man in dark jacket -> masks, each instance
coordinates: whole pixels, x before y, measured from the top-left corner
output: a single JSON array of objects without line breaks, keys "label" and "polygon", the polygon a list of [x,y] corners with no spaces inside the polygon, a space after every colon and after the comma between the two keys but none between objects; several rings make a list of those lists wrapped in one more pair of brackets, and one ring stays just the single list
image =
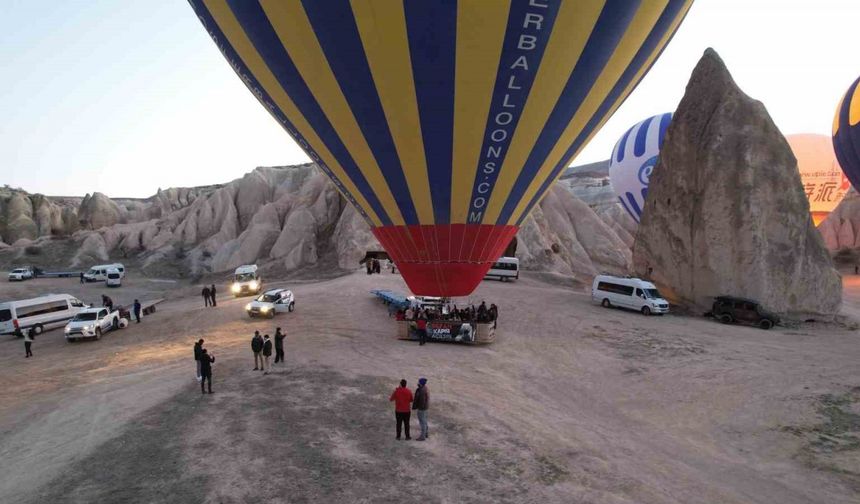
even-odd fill
[{"label": "man in dark jacket", "polygon": [[209,288],[205,286],[204,287],[201,292],[203,299],[204,297],[204,303],[205,307],[206,307],[210,306],[211,301],[210,300],[211,293]]},{"label": "man in dark jacket", "polygon": [[276,330],[274,337],[275,353],[276,351],[275,363],[282,362],[282,364],[285,360],[284,355],[284,344],[285,334],[282,333],[279,326]]},{"label": "man in dark jacket", "polygon": [[401,428],[403,425],[405,432],[405,439],[410,441],[410,425],[409,427],[411,409],[410,404],[413,400],[413,394],[407,387],[407,381],[403,378],[400,382],[400,387],[396,388],[390,397],[390,401],[395,402],[396,434],[396,439],[401,440]]},{"label": "man in dark jacket", "polygon": [[109,312],[113,312],[113,302],[111,298],[106,295],[102,295],[102,297],[103,307],[107,307]]},{"label": "man in dark jacket", "polygon": [[215,307],[216,305],[217,307],[216,298],[216,288],[214,284],[212,284],[210,288],[210,294],[211,306]]},{"label": "man in dark jacket", "polygon": [[264,364],[263,368],[264,374],[268,374],[268,370],[270,366],[269,359],[272,354],[272,341],[267,333],[264,337],[264,341],[262,353],[263,353],[263,360]]},{"label": "man in dark jacket", "polygon": [[419,379],[417,388],[414,395],[414,400],[412,404],[412,409],[416,410],[421,431],[420,436],[415,440],[420,441],[425,441],[429,436],[429,430],[427,420],[427,412],[429,408],[429,391],[426,385],[427,379],[423,377]]},{"label": "man in dark jacket", "polygon": [[201,382],[201,369],[202,349],[203,351],[202,345],[205,341],[203,339],[199,339],[194,346],[194,357],[196,362],[197,374],[197,380]]},{"label": "man in dark jacket", "polygon": [[259,331],[255,331],[251,343],[251,347],[254,354],[255,367],[254,370],[262,369],[263,364],[262,360],[263,340],[260,335]]},{"label": "man in dark jacket", "polygon": [[83,284],[84,282],[84,273],[82,272],[81,271],[79,275],[80,283]]},{"label": "man in dark jacket", "polygon": [[140,317],[141,313],[141,304],[138,299],[135,299],[133,305],[133,313],[136,319],[136,323],[140,323],[141,319]]},{"label": "man in dark jacket", "polygon": [[201,352],[201,392],[205,394],[204,386],[208,383],[208,393],[212,393],[211,385],[212,377],[212,369],[211,364],[215,362],[214,356],[209,355],[207,349],[202,349]]}]

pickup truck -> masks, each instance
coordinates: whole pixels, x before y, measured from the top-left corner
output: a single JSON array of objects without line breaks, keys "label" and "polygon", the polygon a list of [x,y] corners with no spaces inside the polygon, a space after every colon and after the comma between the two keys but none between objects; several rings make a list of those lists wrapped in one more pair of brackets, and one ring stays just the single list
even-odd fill
[{"label": "pickup truck", "polygon": [[69,321],[65,328],[65,337],[69,342],[73,342],[80,338],[94,338],[98,340],[106,332],[120,328],[120,310],[109,311],[107,307],[94,307],[82,310]]}]

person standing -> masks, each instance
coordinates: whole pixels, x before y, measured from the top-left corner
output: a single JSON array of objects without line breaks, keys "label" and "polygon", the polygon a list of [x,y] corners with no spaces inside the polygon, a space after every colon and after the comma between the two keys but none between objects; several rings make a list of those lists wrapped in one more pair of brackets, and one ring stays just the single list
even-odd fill
[{"label": "person standing", "polygon": [[103,307],[107,307],[109,312],[113,312],[113,303],[112,299],[108,296],[106,295],[102,295],[102,297]]},{"label": "person standing", "polygon": [[410,416],[411,412],[410,405],[413,400],[413,394],[407,387],[407,380],[401,379],[399,388],[398,386],[391,395],[389,400],[395,402],[396,436],[397,441],[401,439],[401,427],[405,432],[405,439],[410,441]]},{"label": "person standing", "polygon": [[418,316],[416,323],[417,330],[419,338],[419,346],[425,345],[427,334],[427,317],[425,312],[421,311]]},{"label": "person standing", "polygon": [[201,293],[203,298],[204,298],[204,306],[206,307],[210,306],[210,299],[211,293],[209,287],[204,286]]},{"label": "person standing", "polygon": [[282,362],[280,363],[285,363],[284,344],[285,334],[283,334],[279,326],[276,330],[274,337],[275,353],[276,351],[275,363]]},{"label": "person standing", "polygon": [[203,351],[202,344],[203,346],[204,340],[200,339],[194,344],[194,356],[196,363],[196,373],[197,381],[200,382],[202,377],[201,372],[202,351]]},{"label": "person standing", "polygon": [[207,349],[201,349],[201,356],[200,364],[201,374],[201,393],[204,394],[206,393],[205,387],[208,383],[208,390],[209,394],[212,394],[212,390],[211,386],[212,380],[212,365],[215,361],[214,356],[208,354]]},{"label": "person standing", "polygon": [[31,349],[34,338],[33,329],[31,328],[24,332],[25,359],[34,356]]},{"label": "person standing", "polygon": [[216,299],[216,288],[214,284],[212,284],[210,290],[211,307],[215,307],[217,306]]},{"label": "person standing", "polygon": [[251,347],[254,354],[254,358],[255,366],[254,370],[262,369],[263,364],[262,360],[263,340],[260,335],[259,331],[255,331],[251,343]]},{"label": "person standing", "polygon": [[421,377],[418,382],[418,386],[415,391],[413,404],[412,407],[417,412],[417,416],[420,428],[420,434],[416,441],[425,441],[429,436],[429,430],[427,420],[427,412],[429,408],[429,391],[426,385],[428,379]]},{"label": "person standing", "polygon": [[141,304],[138,299],[135,299],[133,305],[133,313],[136,319],[136,323],[140,323],[141,319],[140,314],[141,316]]},{"label": "person standing", "polygon": [[82,272],[81,271],[79,275],[80,283],[83,284],[84,282],[84,273]]},{"label": "person standing", "polygon": [[272,354],[272,341],[267,333],[264,337],[264,341],[262,353],[263,353],[263,370],[265,375],[268,375],[268,370],[270,366],[269,361],[270,357]]}]

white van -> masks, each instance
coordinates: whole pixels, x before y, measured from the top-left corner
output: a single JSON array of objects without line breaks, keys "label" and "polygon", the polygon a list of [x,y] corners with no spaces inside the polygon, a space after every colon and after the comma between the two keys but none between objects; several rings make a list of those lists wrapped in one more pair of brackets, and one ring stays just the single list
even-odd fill
[{"label": "white van", "polygon": [[30,299],[0,303],[0,334],[23,334],[23,332],[32,328],[35,334],[39,334],[48,329],[61,326],[86,307],[84,303],[72,296],[66,294],[56,295],[52,294]]},{"label": "white van", "polygon": [[485,275],[485,279],[490,278],[497,278],[502,281],[505,282],[511,279],[519,279],[519,260],[515,257],[501,257],[494,263]]},{"label": "white van", "polygon": [[105,281],[107,280],[108,270],[115,269],[120,273],[120,277],[123,278],[125,270],[124,266],[120,263],[92,266],[88,272],[84,274],[84,280],[87,282],[94,282]]},{"label": "white van", "polygon": [[260,293],[262,289],[262,281],[257,272],[258,268],[257,265],[244,265],[236,268],[231,286],[231,291],[235,297],[246,295],[255,295]]},{"label": "white van", "polygon": [[644,315],[669,313],[669,304],[660,294],[654,284],[637,278],[629,278],[604,275],[599,275],[593,280],[592,293],[592,300],[606,307],[616,306],[639,311]]},{"label": "white van", "polygon": [[107,287],[120,287],[122,284],[122,275],[117,268],[108,268],[106,276],[105,283]]}]

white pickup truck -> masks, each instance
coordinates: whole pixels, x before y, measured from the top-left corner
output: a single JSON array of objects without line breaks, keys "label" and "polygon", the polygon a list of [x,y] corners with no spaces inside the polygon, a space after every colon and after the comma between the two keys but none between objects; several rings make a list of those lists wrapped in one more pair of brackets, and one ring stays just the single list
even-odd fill
[{"label": "white pickup truck", "polygon": [[110,311],[105,307],[94,307],[85,309],[76,314],[68,323],[65,328],[65,337],[69,342],[73,342],[80,338],[94,338],[98,340],[104,333],[121,327],[120,320],[120,313],[118,310]]}]

